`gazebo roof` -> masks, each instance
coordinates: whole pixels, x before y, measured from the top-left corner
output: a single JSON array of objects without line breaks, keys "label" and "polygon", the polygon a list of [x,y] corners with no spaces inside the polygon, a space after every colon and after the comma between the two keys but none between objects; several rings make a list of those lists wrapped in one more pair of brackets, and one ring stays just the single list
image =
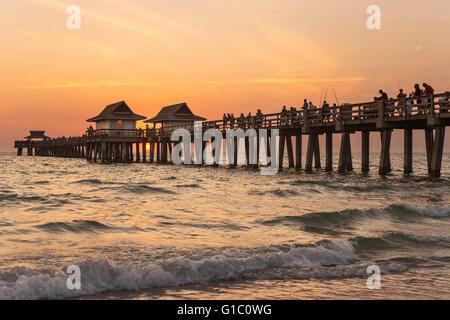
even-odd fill
[{"label": "gazebo roof", "polygon": [[30,130],[30,135],[24,138],[25,139],[51,139],[47,136],[45,136],[45,131],[36,131]]},{"label": "gazebo roof", "polygon": [[107,106],[99,115],[93,118],[88,119],[87,122],[95,122],[103,120],[134,120],[136,121],[145,119],[146,117],[139,115],[135,114],[125,102],[126,101],[122,101]]},{"label": "gazebo roof", "polygon": [[183,121],[187,122],[202,121],[206,120],[206,118],[194,115],[186,103],[181,103],[179,104],[163,107],[159,113],[154,117],[143,122],[146,123],[158,123],[170,121]]}]

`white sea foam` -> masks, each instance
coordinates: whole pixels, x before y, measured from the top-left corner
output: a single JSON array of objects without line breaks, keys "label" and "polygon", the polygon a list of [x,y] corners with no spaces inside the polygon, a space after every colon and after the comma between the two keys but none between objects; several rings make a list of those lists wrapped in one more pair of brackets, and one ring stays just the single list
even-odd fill
[{"label": "white sea foam", "polygon": [[446,217],[450,216],[450,206],[434,206],[424,207],[420,206],[404,205],[407,209],[415,212],[419,214],[431,217]]},{"label": "white sea foam", "polygon": [[23,268],[16,270],[17,274],[14,277],[14,270],[10,270],[5,278],[6,272],[0,273],[0,299],[60,299],[109,291],[140,290],[163,286],[174,286],[192,283],[197,283],[230,279],[239,279],[249,273],[280,268],[308,268],[321,267],[326,273],[326,266],[345,265],[357,260],[353,244],[348,240],[323,243],[317,246],[292,248],[287,251],[271,248],[270,252],[252,254],[245,257],[237,257],[218,255],[201,259],[181,258],[173,258],[165,260],[156,260],[138,264],[128,263],[115,264],[105,259],[85,260],[78,263],[81,269],[81,290],[72,291],[67,289],[66,284],[68,276],[61,272],[53,274],[37,274],[33,271],[25,272]]}]

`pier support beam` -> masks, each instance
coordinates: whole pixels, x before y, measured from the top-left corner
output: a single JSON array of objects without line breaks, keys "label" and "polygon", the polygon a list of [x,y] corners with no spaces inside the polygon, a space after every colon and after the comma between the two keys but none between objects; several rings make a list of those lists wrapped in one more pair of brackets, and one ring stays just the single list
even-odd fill
[{"label": "pier support beam", "polygon": [[97,162],[98,153],[99,149],[98,151],[99,148],[98,147],[98,143],[94,143],[94,149],[93,162]]},{"label": "pier support beam", "polygon": [[157,161],[157,163],[160,163],[161,161],[161,144],[162,143],[158,142],[156,144]]},{"label": "pier support beam", "polygon": [[[386,164],[387,172],[385,173],[388,173],[392,171],[390,155],[390,147],[387,151],[386,158]],[[383,131],[388,130],[390,130],[392,134],[392,129],[386,129],[381,131],[380,132],[380,138],[382,145],[383,143]],[[389,141],[390,141],[390,137],[389,136]],[[392,135],[391,133],[390,136]],[[389,143],[390,146],[390,142]]]},{"label": "pier support beam", "polygon": [[145,163],[147,162],[147,142],[144,141],[142,144],[142,162]]},{"label": "pier support beam", "polygon": [[305,171],[308,172],[312,172],[312,165],[314,150],[314,140],[311,134],[308,137],[308,141],[306,157]]},{"label": "pier support beam", "polygon": [[353,171],[352,153],[351,148],[351,141],[350,134],[348,134],[348,136],[346,139],[347,146],[346,149],[347,153],[346,166],[346,170],[349,171]]},{"label": "pier support beam", "polygon": [[392,130],[390,129],[383,129],[381,135],[382,133],[381,152],[379,170],[379,175],[384,175],[390,172],[390,157],[389,153],[390,147],[391,138]]},{"label": "pier support beam", "polygon": [[286,136],[280,134],[279,139],[279,171],[282,171],[283,169],[284,152],[285,146]]},{"label": "pier support beam", "polygon": [[350,134],[346,132],[345,132],[343,133],[342,133],[340,149],[339,160],[338,169],[338,173],[342,174],[346,172],[347,166],[347,162],[349,158],[348,155],[349,151],[348,148],[350,144],[349,142],[350,138]]},{"label": "pier support beam", "polygon": [[326,133],[326,171],[330,172],[331,171],[333,170],[333,137],[332,133]]},{"label": "pier support beam", "polygon": [[404,132],[404,174],[408,174],[412,173],[412,144],[412,129],[405,129]]},{"label": "pier support beam", "polygon": [[294,157],[292,141],[292,137],[290,136],[286,136],[286,143],[288,156],[289,168],[294,168],[295,164],[294,163]]},{"label": "pier support beam", "polygon": [[139,163],[141,161],[140,156],[140,143],[138,142],[136,142],[136,163]]},{"label": "pier support beam", "polygon": [[432,157],[433,148],[434,140],[433,133],[433,129],[425,129],[425,136],[426,148],[427,162],[428,170],[428,174],[431,175]]},{"label": "pier support beam", "polygon": [[434,140],[432,153],[431,172],[431,176],[434,177],[440,177],[443,151],[445,135],[445,127],[443,126],[441,127],[437,127],[435,131],[435,136]]},{"label": "pier support beam", "polygon": [[297,169],[301,169],[302,165],[302,135],[301,133],[296,135],[296,167]]},{"label": "pier support beam", "polygon": [[369,172],[370,162],[370,156],[369,152],[370,142],[370,132],[368,131],[363,131],[362,134],[362,163],[361,170],[364,174],[365,173]]},{"label": "pier support beam", "polygon": [[314,144],[314,153],[315,167],[316,169],[320,169],[321,168],[321,164],[320,151],[319,137],[317,134],[313,134]]},{"label": "pier support beam", "polygon": [[154,163],[154,162],[155,146],[156,148],[155,142],[151,142],[150,147],[150,153],[149,157],[150,163]]},{"label": "pier support beam", "polygon": [[250,162],[250,158],[249,155],[250,151],[249,148],[250,150],[249,143],[250,145],[249,139],[250,138],[246,136],[244,139],[245,151],[245,162],[246,166],[249,166]]}]

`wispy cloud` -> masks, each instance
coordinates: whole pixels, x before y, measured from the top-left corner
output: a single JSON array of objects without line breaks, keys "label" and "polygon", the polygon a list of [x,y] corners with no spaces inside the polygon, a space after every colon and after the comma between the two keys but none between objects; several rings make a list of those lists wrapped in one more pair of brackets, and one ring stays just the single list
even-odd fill
[{"label": "wispy cloud", "polygon": [[18,85],[18,87],[26,89],[48,89],[69,88],[95,88],[110,87],[108,88],[115,87],[136,87],[156,85],[160,83],[158,82],[136,81],[118,81],[100,80],[102,81],[86,82],[76,82],[56,84],[40,85]]},{"label": "wispy cloud", "polygon": [[[148,27],[136,25],[133,21],[125,20],[115,17],[104,15],[100,13],[86,9],[87,8],[81,8],[82,17],[87,17],[106,24],[128,31],[158,40],[162,42],[166,42],[167,40],[163,34]],[[64,11],[67,9],[67,4],[64,4],[55,0],[33,0],[33,2],[37,2],[60,9]]]},{"label": "wispy cloud", "polygon": [[260,78],[241,80],[217,81],[209,81],[206,83],[213,85],[219,85],[242,84],[284,84],[319,83],[329,83],[352,82],[358,82],[363,81],[368,79],[364,77],[357,77],[335,78],[328,77],[318,78],[278,78],[268,77],[266,78]]},{"label": "wispy cloud", "polygon": [[122,12],[127,12],[135,17],[144,19],[153,25],[161,29],[173,31],[182,34],[186,35],[190,35],[203,38],[206,38],[206,34],[199,32],[199,30],[177,20],[168,18],[163,15],[145,8],[135,6],[132,2],[128,1],[118,0],[102,0],[117,8]]},{"label": "wispy cloud", "polygon": [[90,46],[105,54],[110,55],[115,55],[117,52],[118,51],[114,48],[109,47],[102,44],[96,41],[86,40],[86,43]]}]

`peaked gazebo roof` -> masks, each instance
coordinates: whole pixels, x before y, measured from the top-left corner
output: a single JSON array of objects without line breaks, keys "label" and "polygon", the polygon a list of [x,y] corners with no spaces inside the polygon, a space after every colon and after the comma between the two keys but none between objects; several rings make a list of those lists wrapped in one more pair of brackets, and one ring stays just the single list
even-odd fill
[{"label": "peaked gazebo roof", "polygon": [[158,123],[170,121],[192,122],[197,121],[203,121],[207,119],[205,118],[194,115],[186,103],[181,103],[179,104],[163,107],[159,113],[153,118],[143,121],[146,123]]},{"label": "peaked gazebo roof", "polygon": [[30,135],[24,138],[25,139],[45,139],[43,140],[51,139],[47,136],[45,136],[45,131],[34,131],[30,130]]},{"label": "peaked gazebo roof", "polygon": [[136,121],[145,119],[146,117],[139,115],[135,114],[125,102],[126,101],[122,101],[107,106],[99,115],[93,118],[88,119],[87,122],[95,122],[103,120],[134,120]]}]

